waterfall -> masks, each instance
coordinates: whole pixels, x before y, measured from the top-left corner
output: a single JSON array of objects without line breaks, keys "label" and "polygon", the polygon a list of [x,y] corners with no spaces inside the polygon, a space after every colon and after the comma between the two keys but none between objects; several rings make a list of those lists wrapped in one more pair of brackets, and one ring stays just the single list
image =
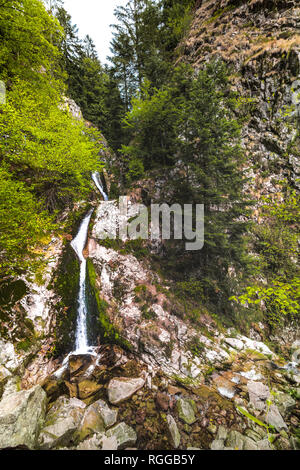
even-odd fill
[{"label": "waterfall", "polygon": [[103,197],[105,201],[108,201],[108,197],[106,193],[104,192],[103,187],[101,181],[99,172],[97,171],[92,174],[92,178],[98,190],[99,190]]},{"label": "waterfall", "polygon": [[89,224],[93,210],[91,210],[85,217],[81,224],[77,235],[71,243],[71,245],[78,257],[80,262],[80,279],[78,299],[77,298],[78,306],[77,317],[76,340],[76,352],[81,353],[86,353],[88,350],[87,325],[87,314],[86,293],[85,295],[86,287],[86,265],[87,263],[85,258],[83,255],[83,250],[86,243]]},{"label": "waterfall", "polygon": [[[86,244],[89,224],[93,211],[92,209],[84,218],[80,226],[78,233],[71,243],[71,245],[78,257],[80,262],[80,275],[79,292],[77,301],[78,303],[77,317],[76,336],[76,348],[75,352],[81,354],[87,353],[89,350],[87,330],[87,316],[88,312],[86,298],[86,267],[87,263],[83,253],[84,248]],[[101,182],[99,172],[93,172],[92,178],[96,186],[102,195],[105,201],[107,201],[108,197],[104,191]]]}]

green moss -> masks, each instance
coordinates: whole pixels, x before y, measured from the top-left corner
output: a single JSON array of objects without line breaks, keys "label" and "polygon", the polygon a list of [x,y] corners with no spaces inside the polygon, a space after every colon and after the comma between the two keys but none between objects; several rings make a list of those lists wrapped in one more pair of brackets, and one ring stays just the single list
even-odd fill
[{"label": "green moss", "polygon": [[151,309],[150,309],[145,305],[143,305],[141,309],[142,315],[142,317],[146,320],[156,320],[157,318],[157,314]]},{"label": "green moss", "polygon": [[116,251],[120,250],[122,246],[122,242],[120,239],[116,239],[106,238],[107,239],[100,240],[98,241],[100,245],[101,245],[108,249],[112,249]]},{"label": "green moss", "polygon": [[55,356],[69,352],[74,348],[75,342],[76,323],[77,315],[77,301],[79,285],[80,268],[78,259],[69,244],[63,253],[62,260],[57,272],[53,287],[60,300],[56,305],[56,321],[55,344]]},{"label": "green moss", "polygon": [[89,335],[93,334],[93,336],[100,336],[101,342],[115,344],[117,344],[127,350],[132,350],[132,345],[124,338],[122,336],[118,329],[111,323],[107,311],[109,306],[107,302],[100,298],[99,292],[96,286],[96,282],[97,278],[94,266],[92,261],[88,258],[87,265],[87,292],[89,312],[89,321],[93,323],[93,328],[88,328]]},{"label": "green moss", "polygon": [[134,254],[134,256],[138,259],[145,258],[148,254],[148,250],[144,245],[144,240],[140,239],[136,239],[138,240],[130,240],[125,243],[124,248],[124,254]]},{"label": "green moss", "polygon": [[140,239],[134,240],[129,240],[125,242],[118,238],[114,239],[106,238],[107,239],[97,241],[101,245],[108,249],[112,249],[118,252],[123,255],[133,254],[137,259],[142,259],[148,255],[148,249],[144,245],[144,240]]},{"label": "green moss", "polygon": [[205,347],[204,343],[201,342],[198,337],[194,337],[190,339],[186,345],[188,351],[189,351],[194,355],[192,356],[197,357],[201,356],[201,355],[205,349]]},{"label": "green moss", "polygon": [[211,24],[213,23],[223,15],[226,13],[235,9],[235,6],[231,5],[228,6],[224,8],[220,9],[219,9],[215,12],[214,16],[204,22],[204,24]]},{"label": "green moss", "polygon": [[24,351],[26,352],[30,350],[34,343],[32,338],[28,338],[24,340],[17,343],[16,348],[17,351]]},{"label": "green moss", "polygon": [[16,280],[12,278],[1,280],[0,285],[0,336],[5,339],[12,339],[14,342],[26,339],[34,330],[32,322],[26,318],[26,312],[22,309],[18,307],[20,301],[24,296],[28,294],[28,289],[24,281],[20,280]]}]

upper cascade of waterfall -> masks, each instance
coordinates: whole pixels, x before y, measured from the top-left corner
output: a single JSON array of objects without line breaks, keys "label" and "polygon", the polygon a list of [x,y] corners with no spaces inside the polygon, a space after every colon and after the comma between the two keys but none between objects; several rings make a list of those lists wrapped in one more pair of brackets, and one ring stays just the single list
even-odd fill
[{"label": "upper cascade of waterfall", "polygon": [[106,193],[104,191],[100,176],[99,172],[97,171],[92,173],[92,178],[98,190],[99,190],[103,197],[105,201],[108,201],[108,197]]},{"label": "upper cascade of waterfall", "polygon": [[83,251],[86,243],[89,224],[93,210],[91,210],[85,217],[82,222],[80,226],[79,230],[76,236],[71,243],[71,245],[78,257],[81,262],[85,260],[84,256],[83,255]]}]

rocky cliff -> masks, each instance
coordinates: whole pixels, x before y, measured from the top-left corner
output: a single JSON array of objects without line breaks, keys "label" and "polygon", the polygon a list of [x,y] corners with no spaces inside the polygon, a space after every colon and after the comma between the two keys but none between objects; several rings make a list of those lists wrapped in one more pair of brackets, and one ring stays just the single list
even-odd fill
[{"label": "rocky cliff", "polygon": [[299,177],[299,152],[300,146],[297,128],[299,124],[300,102],[298,94],[300,90],[300,9],[298,1],[264,0],[221,0],[215,1],[199,1],[188,35],[182,44],[182,57],[197,69],[214,57],[221,57],[230,67],[232,84],[242,97],[249,99],[249,117],[243,131],[243,141],[249,163],[249,168],[253,178],[253,194],[268,194],[279,191],[277,183],[285,177],[291,184],[296,185]]}]

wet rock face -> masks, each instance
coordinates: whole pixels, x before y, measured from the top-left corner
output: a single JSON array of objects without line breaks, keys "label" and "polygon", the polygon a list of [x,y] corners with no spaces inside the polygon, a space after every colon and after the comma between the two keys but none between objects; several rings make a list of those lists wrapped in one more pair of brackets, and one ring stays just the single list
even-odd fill
[{"label": "wet rock face", "polygon": [[197,69],[201,68],[205,62],[216,56],[221,58],[232,67],[233,71],[230,79],[235,89],[242,95],[252,99],[251,116],[243,131],[243,139],[246,153],[250,161],[256,165],[252,186],[253,192],[267,194],[279,191],[276,182],[284,176],[296,183],[296,179],[299,174],[299,161],[297,157],[297,150],[289,150],[289,157],[286,156],[286,152],[295,135],[296,123],[292,121],[296,116],[297,111],[295,107],[288,110],[295,102],[296,91],[292,87],[300,89],[299,75],[300,69],[299,2],[295,0],[289,2],[256,0],[251,2],[226,0],[218,1],[210,0],[202,3],[195,13],[189,34],[184,42],[184,60],[188,61]]}]

